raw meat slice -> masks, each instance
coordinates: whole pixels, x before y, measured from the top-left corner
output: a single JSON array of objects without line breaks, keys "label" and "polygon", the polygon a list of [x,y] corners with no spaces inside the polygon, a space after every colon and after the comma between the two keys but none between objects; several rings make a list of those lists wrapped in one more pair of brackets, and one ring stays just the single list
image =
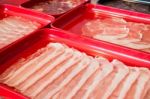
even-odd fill
[{"label": "raw meat slice", "polygon": [[41,49],[36,52],[30,56],[25,59],[23,58],[20,59],[14,64],[10,67],[3,73],[0,75],[0,82],[3,82],[7,80],[15,74],[15,71],[16,73],[18,69],[23,68],[23,65],[32,60],[32,59],[44,54],[43,51],[44,53],[47,49],[45,47]]},{"label": "raw meat slice", "polygon": [[103,20],[97,19],[93,20],[86,23],[85,26],[84,25],[82,29],[83,35],[84,35],[92,37],[96,35],[97,35],[96,38],[98,35],[107,36],[107,39],[110,38],[112,39],[113,37],[113,39],[120,38],[127,36],[129,31],[125,24],[126,24],[125,20],[117,18],[107,18]]},{"label": "raw meat slice", "polygon": [[[31,76],[38,71],[40,70],[38,69],[40,69],[45,65],[52,61],[53,60],[57,57],[61,55],[62,53],[63,55],[64,49],[65,47],[62,45],[58,43],[59,44],[55,43],[57,44],[54,43],[51,43],[50,47],[51,45],[53,49],[54,50],[50,50],[49,48],[48,52],[45,52],[44,55],[46,55],[40,58],[43,58],[38,60],[40,61],[36,60],[35,61],[33,64],[37,67],[34,67],[35,68],[30,70],[32,70],[33,71],[27,70],[30,71],[30,75],[28,72],[28,75],[27,73],[25,78],[24,76],[24,81],[18,85],[14,86],[21,91],[24,91],[28,88],[34,83],[32,82],[29,81],[29,80],[25,80],[29,77],[30,80],[30,77]],[[34,66],[32,66],[30,67],[34,68],[32,67]]]},{"label": "raw meat slice", "polygon": [[108,62],[109,63],[103,62],[106,64],[102,64],[100,68],[101,68],[97,74],[94,78],[93,82],[89,85],[87,85],[87,88],[85,93],[82,98],[83,99],[88,99],[89,97],[95,89],[99,83],[101,83],[111,72],[112,74],[113,68],[113,66]]},{"label": "raw meat slice", "polygon": [[[11,77],[5,81],[3,82],[9,85],[10,86],[16,86],[22,82],[35,72],[39,69],[45,64],[49,61],[53,59],[53,58],[57,56],[63,52],[62,50],[64,47],[62,45],[58,44],[52,44],[52,43],[48,46],[50,49],[51,50],[47,49],[50,51],[46,51],[48,52],[44,54],[44,56],[39,57],[35,58],[32,60],[23,65],[14,72],[12,76],[11,74]],[[42,60],[40,63],[39,61],[44,58],[45,56],[45,60]],[[50,55],[47,54],[49,53]],[[34,65],[34,69],[33,67]]]},{"label": "raw meat slice", "polygon": [[115,23],[116,26],[124,27],[127,23],[127,21],[122,18],[113,17],[111,18],[107,17],[109,18],[105,18],[105,19],[101,21],[104,23],[109,26],[113,27]]},{"label": "raw meat slice", "polygon": [[[0,29],[1,27],[0,31],[1,35],[0,36],[0,42],[2,42],[3,44],[3,46],[5,46],[24,36],[25,35],[26,35],[32,32],[42,26],[41,25],[41,24],[38,23],[24,18],[17,16],[9,16],[5,18],[4,17],[1,21],[0,19]],[[8,43],[5,44],[5,42],[6,42]]]},{"label": "raw meat slice", "polygon": [[112,81],[110,85],[107,86],[109,86],[102,97],[100,98],[103,99],[108,99],[109,97],[117,87],[120,83],[126,76],[129,72],[128,67],[121,62],[117,60],[113,60],[112,63],[114,67],[115,69],[116,67],[116,72],[115,76]]},{"label": "raw meat slice", "polygon": [[109,99],[124,99],[127,94],[128,93],[130,89],[134,84],[138,78],[140,73],[139,68],[134,67],[130,67],[130,71],[128,75],[121,83],[118,87],[117,89],[116,87],[116,89],[110,97]]},{"label": "raw meat slice", "polygon": [[[109,29],[105,29],[104,32],[100,33],[102,34],[97,34],[92,37],[100,40],[109,41],[109,39],[113,40],[111,39],[117,39],[126,37],[128,34],[128,29],[125,28],[121,30],[122,29],[112,28],[114,29],[109,28],[111,29],[107,28]],[[122,32],[123,32],[123,33],[122,34]],[[111,33],[113,34],[110,34]]]},{"label": "raw meat slice", "polygon": [[103,65],[109,63],[109,60],[105,58],[100,56],[96,56],[95,59],[99,61],[100,65]]},{"label": "raw meat slice", "polygon": [[[108,87],[108,83],[109,85],[110,83],[114,77],[115,76],[115,72],[113,72],[114,68],[111,73],[109,73],[105,78],[104,77],[102,81],[97,84],[93,90],[88,96],[89,99],[94,99],[92,98],[97,99],[98,99],[103,96],[105,92]],[[111,66],[113,67],[112,64],[108,63],[110,64],[105,64]],[[102,90],[101,91],[101,89],[102,89]]]},{"label": "raw meat slice", "polygon": [[[73,97],[73,98],[70,99],[82,99],[83,97],[83,96],[88,89],[89,85],[91,85],[99,72],[101,72],[101,69],[98,69],[86,82],[80,89]],[[59,94],[57,94],[57,97],[59,97]],[[56,94],[55,97],[56,99]]]},{"label": "raw meat slice", "polygon": [[[70,99],[70,97],[73,97],[76,93],[82,86],[87,80],[99,67],[99,63],[93,59],[91,59],[91,61],[90,65],[88,65],[87,69],[85,71],[82,75],[81,77],[81,74],[79,78],[78,76],[75,81],[75,79],[71,80],[73,81],[71,82],[60,91],[60,93],[59,97],[64,97],[66,99]],[[44,98],[51,98],[52,97],[52,93],[48,93]]]},{"label": "raw meat slice", "polygon": [[144,97],[148,89],[147,85],[149,80],[150,80],[150,76],[148,75],[150,75],[150,71],[148,69],[144,68],[140,68],[140,72],[141,72],[139,77],[134,84],[130,89],[130,90],[127,94],[125,98],[126,99],[144,99]]},{"label": "raw meat slice", "polygon": [[128,40],[124,41],[125,40],[119,40],[119,38],[122,38],[127,36],[129,34],[120,34],[112,36],[113,35],[106,35],[96,34],[98,35],[94,35],[93,38],[100,40],[101,40],[112,43],[119,44],[120,45],[128,43],[127,44],[130,42]]},{"label": "raw meat slice", "polygon": [[[29,88],[31,89],[35,92],[33,93],[40,92],[47,86],[47,85],[51,83],[66,71],[66,70],[80,61],[82,57],[82,53],[78,51],[74,50],[73,56],[62,64],[58,65],[56,68],[49,72],[49,73],[39,80],[32,86]],[[21,89],[22,86],[19,86],[21,87],[17,89]],[[26,86],[25,82],[24,85],[25,86]],[[37,87],[38,86],[40,87]]]},{"label": "raw meat slice", "polygon": [[138,50],[142,49],[145,49],[150,48],[150,43],[142,42],[135,42],[131,43],[125,44],[125,46],[135,49],[140,49]]},{"label": "raw meat slice", "polygon": [[[87,69],[82,76],[78,82],[74,83],[76,85],[72,85],[72,89],[71,90],[68,86],[68,89],[66,85],[66,89],[64,88],[62,93],[60,93],[60,97],[64,97],[66,99],[71,99],[80,89],[87,81],[93,74],[95,72],[96,72],[97,69],[100,69],[99,64],[99,62],[93,59],[91,59],[91,63],[88,67]],[[49,95],[47,95],[46,98],[49,98]]]},{"label": "raw meat slice", "polygon": [[150,76],[150,71],[148,69],[144,68],[140,68],[141,73],[139,78],[138,79],[138,80],[135,92],[134,99],[143,99],[146,94],[148,91],[149,89],[150,91],[150,84],[149,86]]},{"label": "raw meat slice", "polygon": [[145,99],[150,99],[150,91],[149,89],[147,93],[144,98]]},{"label": "raw meat slice", "polygon": [[57,66],[61,64],[62,64],[69,59],[70,59],[70,58],[73,54],[73,50],[69,48],[66,48],[64,53],[56,58],[55,60],[50,61],[44,65],[43,65],[41,69],[29,77],[27,81],[28,81],[31,86],[31,88],[30,86],[27,90],[23,91],[22,89],[22,92],[28,96],[33,97],[37,95],[40,91],[36,91],[36,89],[32,88],[32,85],[36,83],[37,81],[43,77]]},{"label": "raw meat slice", "polygon": [[[101,18],[92,20],[88,22],[82,27],[82,31],[83,35],[91,37],[96,39],[101,40],[112,43],[116,44],[121,45],[135,49],[141,49],[141,50],[150,48],[148,35],[146,38],[145,34],[150,31],[150,26],[142,23],[130,22],[128,22],[122,18],[113,18],[107,17],[109,18]],[[146,44],[147,40],[149,42]],[[149,52],[148,50],[147,52]]]},{"label": "raw meat slice", "polygon": [[70,85],[70,81],[74,80],[76,78],[80,78],[80,77],[86,69],[85,69],[90,63],[91,62],[89,57],[85,55],[84,55],[83,59],[78,64],[74,66],[73,65],[71,69],[70,69],[58,78],[52,83],[47,86],[44,90],[39,93],[41,94],[38,94],[35,98],[35,99],[39,99],[43,98],[44,99],[44,96],[48,95],[46,94],[51,94],[51,96],[52,96],[58,92],[59,91],[63,89],[63,87],[64,89],[67,84],[68,86],[68,82]]},{"label": "raw meat slice", "polygon": [[103,32],[103,28],[102,25],[101,20],[97,19],[96,20],[92,20],[88,22],[82,27],[82,31],[83,35],[91,37],[96,34],[102,33]]},{"label": "raw meat slice", "polygon": [[[38,27],[41,25],[38,23],[33,21],[32,23],[30,20],[17,16],[10,16],[8,17],[3,19],[2,22],[3,20],[5,24],[6,22],[6,25],[10,26],[8,27],[17,28],[21,28],[19,29],[23,28],[21,29],[26,28],[28,29],[29,27],[33,29]],[[17,25],[16,26],[16,24],[17,24]]]}]

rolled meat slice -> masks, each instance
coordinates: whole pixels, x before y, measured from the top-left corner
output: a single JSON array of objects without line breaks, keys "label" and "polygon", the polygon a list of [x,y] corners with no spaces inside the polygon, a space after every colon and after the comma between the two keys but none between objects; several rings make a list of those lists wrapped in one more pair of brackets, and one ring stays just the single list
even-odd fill
[{"label": "rolled meat slice", "polygon": [[[84,93],[81,99],[88,99],[95,89],[95,88],[99,86],[96,86],[101,83],[107,76],[108,78],[108,74],[109,76],[113,71],[113,67],[108,61],[107,63],[107,59],[104,63],[103,61],[102,64],[100,63],[101,64],[100,68],[95,76],[96,77],[92,76],[90,77],[95,78],[94,79],[91,84],[87,85],[87,88],[85,90],[85,95]],[[76,98],[76,95],[75,96]]]},{"label": "rolled meat slice", "polygon": [[128,75],[120,84],[115,90],[109,98],[110,99],[124,99],[129,91],[130,91],[131,88],[134,84],[138,78],[140,74],[140,72],[139,68],[134,67],[130,67],[130,70]]},{"label": "rolled meat slice", "polygon": [[[91,63],[90,64],[87,68],[86,70],[81,77],[78,78],[78,80],[74,80],[68,85],[63,89],[63,92],[62,90],[59,96],[60,97],[64,97],[65,99],[69,99],[73,97],[80,89],[85,83],[89,78],[99,67],[99,63],[93,59],[91,59]],[[47,95],[46,96],[45,98],[49,98],[51,96]],[[72,86],[72,88],[69,87]]]},{"label": "rolled meat slice", "polygon": [[45,47],[41,49],[36,52],[30,56],[25,59],[26,58],[22,58],[17,61],[17,62],[7,69],[6,70],[5,72],[0,75],[0,81],[4,83],[5,81],[12,78],[14,76],[19,74],[17,73],[19,73],[26,68],[25,64],[31,61],[33,58],[37,59],[41,56],[39,55],[43,56],[44,53],[42,53],[47,51],[47,48]]},{"label": "rolled meat slice", "polygon": [[[82,57],[82,53],[78,51],[74,50],[72,58],[71,56],[70,59],[69,59],[63,63],[57,66],[55,67],[57,68],[55,68],[43,77],[36,82],[35,84],[30,87],[30,89],[32,89],[34,93],[39,92],[41,92],[45,87],[51,83],[61,75],[63,75],[64,72],[72,66],[79,62],[80,61]],[[26,86],[25,82],[24,85],[25,86]],[[21,89],[21,86],[20,87]],[[38,86],[40,87],[37,87]]]},{"label": "rolled meat slice", "polygon": [[141,73],[139,78],[138,78],[135,92],[134,99],[144,99],[144,97],[146,94],[150,89],[150,81],[149,83],[150,79],[150,71],[148,69],[144,68],[140,68]]},{"label": "rolled meat slice", "polygon": [[[59,65],[64,63],[66,61],[71,57],[72,57],[73,50],[69,48],[66,48],[64,53],[54,58],[55,59],[50,60],[47,58],[47,60],[49,60],[46,64],[42,65],[42,69],[41,67],[40,70],[39,70],[30,76],[27,81],[30,83],[27,83],[31,86],[26,90],[24,90],[21,92],[28,96],[33,97],[35,97],[40,91],[41,90],[36,90],[35,87],[33,87],[35,83],[46,75]],[[63,50],[62,48],[61,50]]]},{"label": "rolled meat slice", "polygon": [[[48,62],[52,59],[57,56],[63,52],[62,48],[64,48],[62,45],[58,44],[53,45],[51,42],[50,46],[51,47],[49,52],[48,50],[48,53],[50,54],[45,53],[47,54],[46,56],[42,57],[39,57],[35,58],[29,62],[28,62],[22,66],[18,69],[17,70],[12,76],[13,77],[11,77],[4,82],[5,83],[9,85],[10,86],[16,86],[20,84],[21,83],[31,75],[35,72],[39,70],[39,69],[43,67],[43,65],[46,65],[47,63]],[[39,61],[44,58],[45,57],[45,60],[42,60],[40,63]],[[51,49],[52,47],[52,51]],[[33,67],[34,65],[34,69]]]},{"label": "rolled meat slice", "polygon": [[113,60],[112,63],[115,69],[116,69],[116,73],[115,76],[112,81],[108,86],[108,88],[105,92],[101,99],[108,99],[113,92],[118,86],[121,82],[127,75],[129,72],[129,70],[127,66],[121,62],[117,60]]},{"label": "rolled meat slice", "polygon": [[63,92],[64,87],[65,89],[67,85],[72,83],[70,82],[73,81],[76,79],[80,79],[80,75],[81,77],[83,73],[83,71],[85,71],[87,67],[90,63],[91,62],[89,57],[85,55],[84,55],[83,59],[77,64],[73,66],[72,67],[72,68],[68,70],[56,80],[52,83],[50,84],[44,89],[35,97],[33,98],[38,99],[42,99],[40,98],[46,99],[43,97],[49,94],[50,97],[54,96],[55,94],[61,92],[61,89]]},{"label": "rolled meat slice", "polygon": [[141,50],[139,49],[145,49],[150,48],[150,43],[142,42],[132,42],[134,43],[130,42],[132,43],[125,44],[125,46],[135,49]]}]

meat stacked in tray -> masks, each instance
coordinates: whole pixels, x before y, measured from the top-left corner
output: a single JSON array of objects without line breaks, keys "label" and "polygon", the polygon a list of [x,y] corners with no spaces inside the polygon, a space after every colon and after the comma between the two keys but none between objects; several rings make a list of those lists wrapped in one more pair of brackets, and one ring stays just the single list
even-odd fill
[{"label": "meat stacked in tray", "polygon": [[10,16],[6,17],[1,20],[0,21],[0,48],[4,48],[3,47],[8,45],[20,38],[21,38],[26,35],[38,29],[41,25],[38,23],[24,18],[17,16]]},{"label": "meat stacked in tray", "polygon": [[102,18],[94,19],[86,23],[82,28],[83,35],[84,35],[97,39],[105,41],[116,44],[124,46],[135,49],[141,50],[146,52],[150,52],[150,41],[148,37],[146,37],[150,31],[150,25],[146,24],[133,22],[127,21],[122,18],[118,18],[110,17],[106,18],[100,17]]},{"label": "meat stacked in tray", "polygon": [[95,57],[89,56],[84,53],[60,43],[49,43],[47,46],[39,50],[30,56],[26,59],[21,59],[6,70],[0,77],[0,82],[12,87],[13,87],[23,94],[34,99],[149,99],[150,87],[150,73],[149,69],[137,67],[130,67],[126,65],[118,60],[114,60],[110,63],[107,59],[100,57]]}]

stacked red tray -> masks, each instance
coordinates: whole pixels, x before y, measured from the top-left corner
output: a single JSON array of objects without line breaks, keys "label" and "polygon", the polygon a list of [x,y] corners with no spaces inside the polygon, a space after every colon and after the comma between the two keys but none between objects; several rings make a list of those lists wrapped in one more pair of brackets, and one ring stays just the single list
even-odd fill
[{"label": "stacked red tray", "polygon": [[[16,99],[37,98],[44,97],[42,98],[46,99],[54,94],[53,98],[60,99],[59,95],[69,98],[81,98],[83,95],[85,99],[92,96],[96,98],[94,91],[90,91],[90,89],[85,89],[89,91],[87,91],[83,88],[91,88],[95,86],[96,82],[93,77],[97,77],[100,72],[93,72],[96,70],[105,70],[110,73],[112,69],[117,75],[117,69],[123,70],[122,76],[125,76],[127,68],[132,72],[136,72],[134,76],[130,82],[125,84],[129,88],[132,84],[144,86],[149,85],[148,83],[146,84],[149,80],[144,79],[142,83],[142,79],[143,74],[146,78],[150,76],[143,73],[149,73],[150,65],[150,53],[143,50],[139,50],[127,47],[121,45],[115,44],[104,39],[97,40],[97,38],[92,37],[94,33],[89,29],[97,30],[96,34],[99,34],[101,30],[104,35],[107,34],[109,29],[114,29],[110,31],[111,36],[108,38],[114,40],[114,36],[118,38],[117,34],[112,34],[118,30],[113,28],[121,26],[120,31],[123,31],[122,35],[128,36],[124,32],[125,31],[129,33],[130,29],[124,25],[129,23],[135,25],[133,24],[149,27],[150,21],[150,15],[146,14],[140,13],[108,7],[103,6],[99,5],[86,4],[88,0],[81,3],[81,4],[65,13],[56,15],[54,13],[54,17],[61,16],[55,20],[50,14],[45,14],[41,12],[29,9],[31,4],[32,7],[37,2],[33,1],[22,2],[16,6],[6,5],[0,5],[0,19],[4,21],[5,18],[15,16],[19,17],[19,20],[23,18],[24,22],[30,20],[29,23],[36,22],[40,24],[38,28],[26,35],[16,40],[0,50],[0,83],[0,98]],[[70,72],[70,70],[77,70],[73,68],[77,65],[72,65],[71,67],[67,67],[71,61],[81,63],[78,61],[85,61],[78,56],[87,56],[91,60],[91,64],[96,64],[89,68],[89,73],[84,71],[78,74],[84,75],[82,79],[74,80],[61,89],[61,82],[56,86],[57,82],[64,75],[64,79],[70,79],[66,77],[78,72]],[[53,58],[51,62],[44,64],[44,61],[49,59],[55,53],[55,49],[52,48],[57,46],[64,48],[71,52],[71,53],[64,52],[67,50],[61,49],[57,51],[61,53],[57,58]],[[140,36],[141,30],[138,36],[140,40],[144,40],[139,37],[143,37],[145,41],[149,38],[148,30]],[[56,64],[59,58],[61,61],[66,60],[61,64],[57,64],[56,68],[50,72],[52,64]],[[142,93],[142,89],[137,90],[141,93],[136,92],[135,97],[139,96],[143,98],[146,93]],[[130,98],[131,93],[127,92],[126,93],[119,96],[119,97]],[[111,89],[107,86],[104,87],[112,91],[116,89],[118,85],[113,82],[116,86],[109,85],[109,87],[115,87]],[[106,77],[103,83],[107,82],[114,74],[113,72],[110,76]],[[106,93],[102,97],[107,97],[114,92],[109,93],[105,88]],[[29,83],[35,75],[39,75],[41,77],[35,76],[34,82]],[[43,94],[49,90],[49,94],[43,97]],[[86,94],[85,95],[79,91],[80,87]],[[112,65],[118,62],[121,66],[114,66]],[[143,71],[142,77],[137,75],[139,75],[139,71]],[[101,66],[101,62],[105,64],[110,64],[107,66]],[[60,91],[57,93],[57,86],[60,86]],[[141,87],[147,91],[149,87]],[[100,61],[99,68],[97,64],[96,66],[97,61]],[[68,55],[72,55],[72,50],[75,51],[72,57]],[[79,80],[80,83],[72,84]],[[46,56],[39,56],[41,55],[47,55],[45,53],[50,53]],[[80,68],[78,67],[78,71],[85,66],[85,65]],[[128,79],[123,81],[129,82],[129,76]],[[97,26],[104,26],[104,28],[100,28]],[[103,30],[107,26],[110,28]],[[55,89],[50,90],[50,86]],[[65,93],[69,89],[69,94]],[[140,41],[136,38],[134,41]],[[56,76],[59,79],[55,81]],[[52,46],[49,48],[45,47],[47,46]],[[80,75],[76,77],[80,79]],[[34,87],[38,84],[38,88]],[[69,86],[73,86],[71,90]],[[95,90],[99,90],[97,86]],[[99,91],[100,93],[104,93],[103,91]],[[90,25],[88,24],[96,24],[94,25]],[[38,93],[39,90],[42,93]],[[120,75],[115,78],[117,79]],[[40,82],[44,81],[43,84]],[[133,90],[135,88],[130,88]],[[114,25],[117,23],[117,26]],[[62,72],[66,72],[66,74]],[[94,73],[92,76],[92,72]],[[97,73],[97,75],[93,75]],[[64,81],[62,84],[66,82]],[[44,66],[40,67],[37,66]],[[121,77],[120,80],[121,83]]]}]

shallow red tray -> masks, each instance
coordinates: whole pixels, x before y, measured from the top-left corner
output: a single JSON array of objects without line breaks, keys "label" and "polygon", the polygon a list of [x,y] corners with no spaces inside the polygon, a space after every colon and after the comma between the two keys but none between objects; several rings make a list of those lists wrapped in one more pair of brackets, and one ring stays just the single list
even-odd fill
[{"label": "shallow red tray", "polygon": [[[1,19],[10,15],[13,16],[21,16],[21,17],[29,19],[37,22],[41,24],[41,27],[38,28],[40,28],[44,27],[51,23],[53,20],[54,22],[54,17],[52,17],[52,16],[37,12],[31,11],[27,9],[21,8],[15,6],[4,4],[5,5],[1,4],[0,5],[0,19]],[[16,41],[17,42],[22,39],[31,34],[30,32],[29,34],[24,37],[20,39],[15,41],[15,42],[11,42],[13,43],[9,45],[4,47],[5,48],[0,49],[0,52],[6,49],[7,47],[12,46]]]},{"label": "shallow red tray", "polygon": [[[25,58],[30,55],[32,54],[39,49],[47,45],[48,43],[53,42],[58,42],[63,43],[71,47],[73,47],[88,54],[88,55],[97,56],[102,56],[107,58],[110,60],[114,59],[115,58],[120,60],[130,66],[145,67],[150,68],[150,61],[146,60],[147,59],[149,59],[150,60],[150,56],[144,53],[137,53],[132,50],[126,49],[127,48],[122,48],[118,46],[114,46],[105,42],[94,40],[91,39],[86,37],[82,37],[78,35],[68,33],[57,30],[51,29],[43,29],[45,30],[40,30],[20,42],[19,42],[10,48],[6,50],[2,53],[0,53],[0,62],[0,74],[4,72],[8,67],[22,57]],[[21,96],[12,89],[14,88],[9,88],[1,84],[0,87],[0,91],[1,91],[0,95],[5,95],[3,96],[8,97],[12,96],[12,93],[15,93],[13,94],[14,96],[12,97],[18,97],[14,99],[23,99],[26,97]],[[139,56],[142,58],[136,57],[134,56]],[[131,54],[131,56],[127,55],[130,54]]]},{"label": "shallow red tray", "polygon": [[[93,19],[95,19],[95,15],[97,17],[101,16],[106,17],[119,17],[123,18],[128,21],[135,22],[143,23],[148,24],[150,24],[150,15],[148,14],[141,13],[125,10],[120,9],[106,6],[101,5],[97,5],[87,4],[85,5],[83,5],[77,9],[72,10],[74,11],[69,12],[64,15],[63,15],[57,19],[56,20],[52,25],[53,28],[61,30],[64,30],[68,32],[81,35],[82,34],[82,30],[81,29],[84,24]],[[150,33],[144,33],[144,38],[145,36],[147,40],[148,39],[150,38]],[[135,57],[141,57],[139,56],[141,55],[137,56]],[[135,53],[138,53],[136,50]],[[146,53],[147,52],[144,52],[142,53]],[[148,54],[150,55],[150,53],[147,53]],[[117,45],[115,46],[120,46],[118,45]],[[129,48],[127,49],[132,49],[130,48]],[[126,52],[127,54],[129,53],[127,52]],[[113,45],[115,45],[114,43]],[[149,58],[148,60],[150,60]],[[131,55],[132,57],[132,54]]]},{"label": "shallow red tray", "polygon": [[[29,8],[29,10],[31,6],[32,7],[32,6],[37,4],[38,2],[45,1],[49,1],[47,0],[28,0],[28,1],[21,4],[20,6],[25,8]],[[90,2],[90,0],[71,0],[74,1],[81,1],[81,4],[80,4],[73,8],[73,9],[83,5]],[[69,11],[73,10],[71,9],[63,13],[59,14],[49,14],[56,17],[58,17]],[[62,0],[60,0],[60,1],[61,1]],[[34,9],[32,9],[32,10],[33,10]],[[44,12],[43,11],[43,13],[44,13]]]}]

